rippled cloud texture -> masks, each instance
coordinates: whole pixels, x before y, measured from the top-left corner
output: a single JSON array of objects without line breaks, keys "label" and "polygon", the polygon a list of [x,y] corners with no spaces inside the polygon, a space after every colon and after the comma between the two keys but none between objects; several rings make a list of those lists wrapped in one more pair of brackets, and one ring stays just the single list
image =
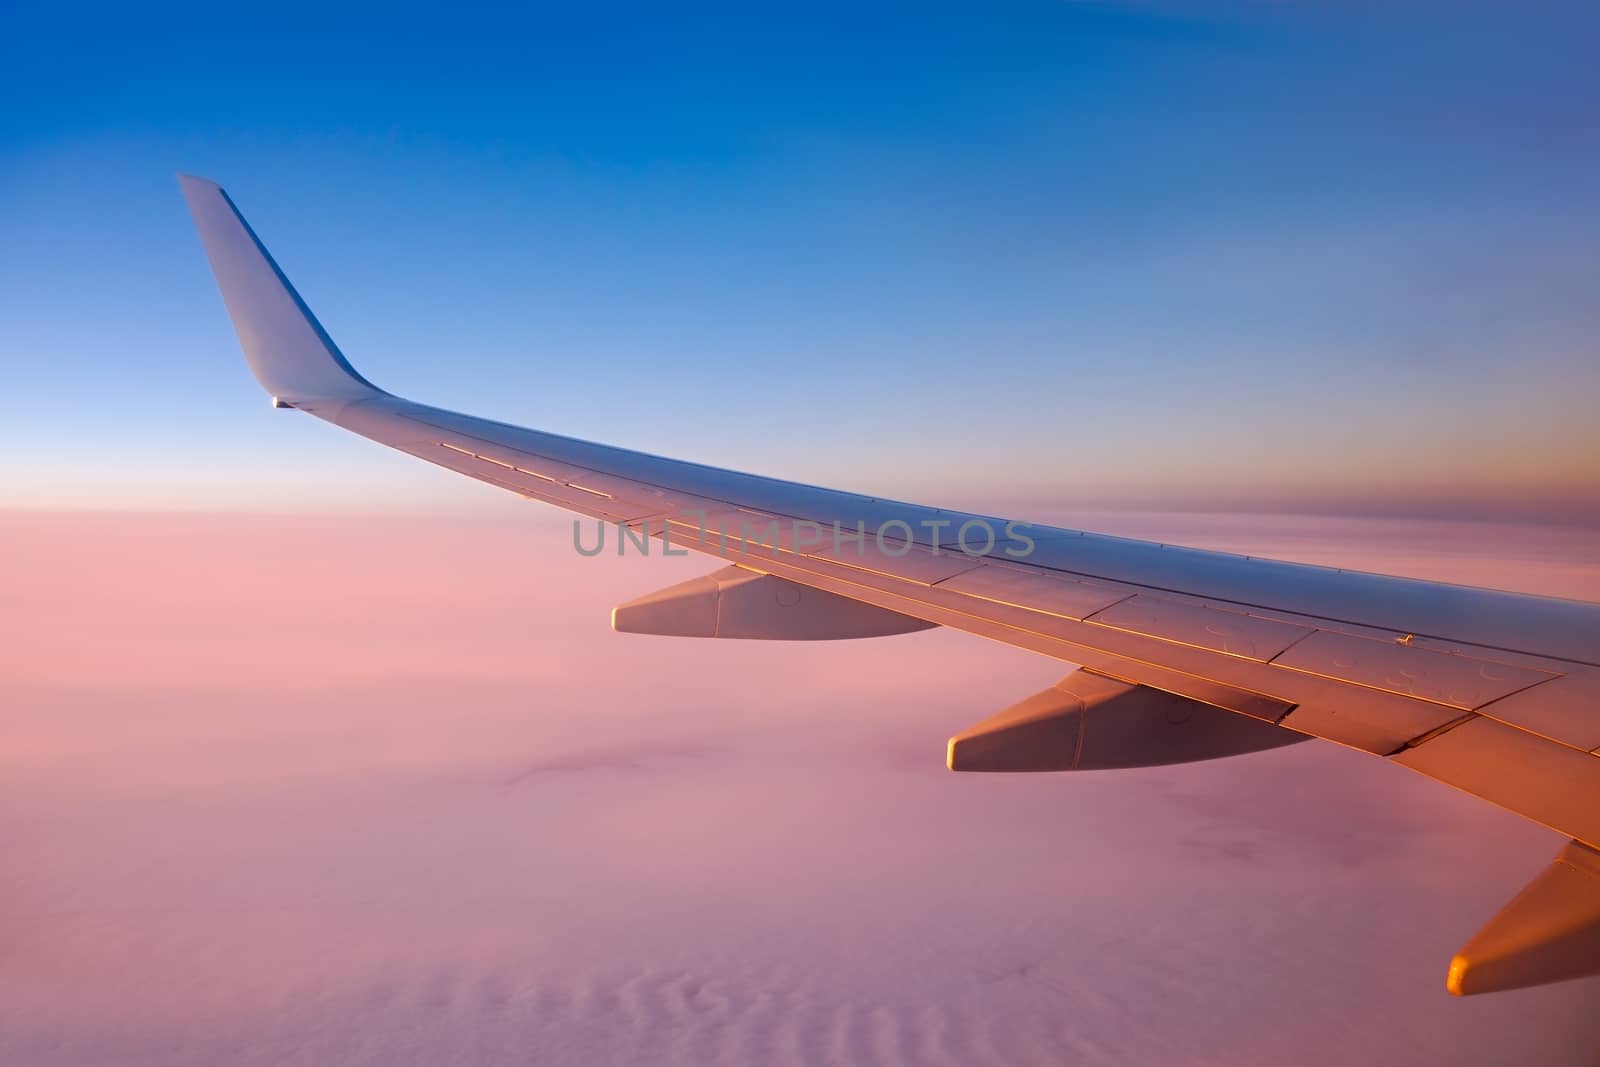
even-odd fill
[{"label": "rippled cloud texture", "polygon": [[[941,766],[947,734],[1059,678],[1061,665],[944,630],[858,643],[722,643],[620,636],[606,629],[609,605],[707,569],[702,559],[577,558],[561,521],[431,520],[0,512],[0,627],[0,1062],[22,1065],[398,1064],[1111,1063],[1589,1062],[1600,1039],[1592,981],[1461,1002],[1442,990],[1449,954],[1557,851],[1556,835],[1380,761],[1320,743],[1211,764],[1110,774],[961,777]],[[1373,521],[1124,515],[1101,529],[1600,599],[1600,561],[1592,531]]]}]

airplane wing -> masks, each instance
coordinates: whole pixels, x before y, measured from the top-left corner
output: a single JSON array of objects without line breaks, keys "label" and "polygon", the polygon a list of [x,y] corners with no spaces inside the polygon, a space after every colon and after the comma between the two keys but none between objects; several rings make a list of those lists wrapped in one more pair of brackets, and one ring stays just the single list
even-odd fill
[{"label": "airplane wing", "polygon": [[612,625],[628,632],[778,639],[866,637],[943,625],[1081,666],[1052,688],[1020,701],[949,740],[947,758],[953,771],[1084,770],[1181,762],[1259,750],[1313,737],[1360,749],[1503,806],[1573,839],[1551,865],[1452,960],[1447,985],[1458,994],[1513,988],[1600,972],[1600,606],[1150,543],[915,505],[677,461],[433,408],[391,395],[360,376],[328,337],[224,191],[211,181],[184,176],[180,182],[250,367],[273,401],[470,477],[608,523],[613,535],[716,555],[725,565],[707,576],[617,607]]}]

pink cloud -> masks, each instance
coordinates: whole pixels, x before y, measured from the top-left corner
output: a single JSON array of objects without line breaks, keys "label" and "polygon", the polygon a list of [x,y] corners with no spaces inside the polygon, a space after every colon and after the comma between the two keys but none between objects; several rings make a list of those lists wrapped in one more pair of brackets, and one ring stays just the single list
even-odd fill
[{"label": "pink cloud", "polygon": [[[706,560],[576,558],[564,521],[530,512],[530,521],[3,512],[0,696],[0,1061],[11,1063],[426,1062],[1041,1062],[1330,1062],[1411,1060],[1581,1062],[1598,1037],[1591,982],[1458,1002],[1442,991],[1448,954],[1556,851],[1553,834],[1374,759],[1318,744],[1213,764],[1125,773],[967,779],[942,769],[948,733],[1056,679],[1062,665],[944,631],[854,643],[703,643],[612,634],[610,605],[709,568]],[[1101,527],[1330,562],[1527,587],[1598,588],[1593,546],[1560,532],[1494,526],[1102,515]]]}]

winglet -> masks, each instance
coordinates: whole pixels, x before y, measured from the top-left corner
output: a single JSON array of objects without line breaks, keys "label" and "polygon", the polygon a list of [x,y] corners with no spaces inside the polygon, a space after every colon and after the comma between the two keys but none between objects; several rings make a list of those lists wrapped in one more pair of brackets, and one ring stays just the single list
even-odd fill
[{"label": "winglet", "polygon": [[220,185],[203,178],[179,174],[179,181],[234,327],[254,375],[279,406],[295,407],[320,400],[350,400],[385,395],[353,368],[320,325]]}]

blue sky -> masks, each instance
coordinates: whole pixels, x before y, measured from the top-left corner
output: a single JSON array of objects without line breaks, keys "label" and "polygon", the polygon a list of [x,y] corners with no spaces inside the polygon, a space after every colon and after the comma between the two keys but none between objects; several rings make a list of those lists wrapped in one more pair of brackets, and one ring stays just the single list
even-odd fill
[{"label": "blue sky", "polygon": [[942,503],[1027,506],[1071,503],[1600,517],[1600,305],[1592,291],[1600,270],[1600,84],[1590,50],[1600,20],[1582,5],[1534,5],[1500,13],[1461,5],[1060,3],[998,7],[521,9],[163,7],[158,13],[14,7],[0,36],[0,125],[0,374],[8,394],[0,506],[475,507],[491,493],[296,415],[271,412],[245,369],[172,176],[182,169],[222,181],[353,362],[379,384],[416,399],[686,458]]}]

